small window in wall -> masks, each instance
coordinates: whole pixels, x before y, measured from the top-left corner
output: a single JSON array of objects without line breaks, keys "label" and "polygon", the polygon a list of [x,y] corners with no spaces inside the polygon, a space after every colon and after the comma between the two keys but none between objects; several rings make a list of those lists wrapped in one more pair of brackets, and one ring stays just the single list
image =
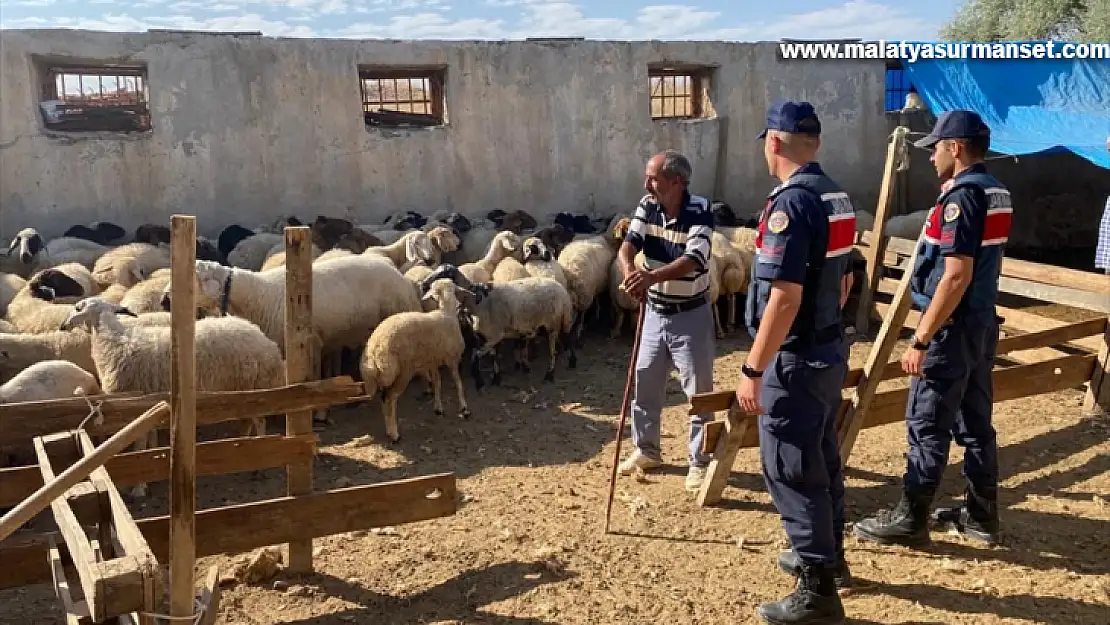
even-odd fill
[{"label": "small window in wall", "polygon": [[692,119],[708,117],[709,70],[701,68],[673,68],[653,67],[647,69],[650,82],[650,90],[649,101],[652,108],[652,119]]},{"label": "small window in wall", "polygon": [[885,96],[885,112],[898,112],[905,106],[907,97],[914,89],[908,72],[899,65],[887,66],[886,73]]},{"label": "small window in wall", "polygon": [[141,67],[57,65],[46,63],[43,67],[42,98],[39,105],[46,128],[59,131],[83,131],[145,132],[151,130],[151,125],[146,78],[146,69]]},{"label": "small window in wall", "polygon": [[359,73],[361,94],[365,121],[368,126],[393,127],[393,128],[438,126],[444,124],[444,84],[445,72],[441,69],[374,69],[362,68]]}]

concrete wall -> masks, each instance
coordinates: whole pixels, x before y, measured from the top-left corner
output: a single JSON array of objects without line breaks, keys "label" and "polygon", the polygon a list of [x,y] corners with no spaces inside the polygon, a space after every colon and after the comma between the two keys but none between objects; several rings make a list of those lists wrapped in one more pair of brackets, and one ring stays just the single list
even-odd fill
[{"label": "concrete wall", "polygon": [[[196,213],[200,233],[212,235],[233,221],[253,228],[281,214],[346,216],[362,223],[377,223],[395,211],[413,209],[428,214],[445,208],[477,216],[495,208],[529,210],[540,220],[561,210],[608,213],[630,209],[640,197],[644,164],[651,153],[674,146],[694,161],[693,191],[727,201],[741,214],[757,212],[775,182],[767,174],[757,136],[770,98],[781,95],[811,100],[824,120],[824,164],[861,206],[873,211],[888,132],[883,110],[884,61],[780,61],[776,44],[557,42],[410,42],[284,39],[177,33],[124,34],[67,30],[5,31],[0,63],[0,236],[9,237],[29,223],[53,237],[72,224],[107,219],[131,229],[145,222],[166,223],[173,212]],[[101,61],[116,59],[146,62],[154,131],[140,136],[106,133],[80,137],[44,130],[37,108],[38,77],[33,55]],[[363,123],[357,69],[360,64],[446,65],[446,126],[414,130],[368,130]],[[648,64],[659,62],[716,65],[711,95],[715,118],[680,122],[652,121],[649,112]]]}]

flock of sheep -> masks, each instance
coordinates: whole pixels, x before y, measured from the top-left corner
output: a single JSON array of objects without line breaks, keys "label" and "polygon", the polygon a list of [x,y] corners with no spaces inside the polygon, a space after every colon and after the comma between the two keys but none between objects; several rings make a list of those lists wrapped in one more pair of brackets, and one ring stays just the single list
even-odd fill
[{"label": "flock of sheep", "polygon": [[[530,339],[547,336],[548,356],[545,380],[552,380],[559,356],[566,351],[572,369],[585,320],[605,305],[614,314],[609,336],[616,337],[638,305],[617,288],[622,278],[615,259],[631,215],[594,219],[562,213],[543,228],[528,213],[494,211],[475,224],[459,213],[438,214],[429,219],[410,211],[370,227],[320,215],[311,225],[313,326],[322,377],[346,373],[362,379],[369,395],[381,394],[387,436],[395,443],[399,438],[395,404],[415,376],[429,382],[436,414],[443,414],[439,371],[446,366],[457,389],[460,417],[469,415],[460,368],[466,363],[478,389],[484,386],[479,361],[492,355],[494,384],[500,383],[499,346],[512,342],[515,368],[528,373]],[[169,391],[171,278],[168,227],[141,225],[128,243],[123,228],[103,223],[70,228],[63,236],[47,241],[32,227],[19,231],[0,263],[0,403],[43,400],[84,394]],[[285,226],[303,224],[293,217],[253,230],[233,224],[213,242],[198,236],[196,270],[196,387],[204,392],[270,388],[284,385]],[[717,336],[722,337],[737,325],[736,298],[746,293],[754,252],[755,224],[738,225],[726,204],[713,205],[719,225],[713,234],[710,297],[727,300],[726,315],[713,306]],[[260,418],[246,427],[246,434],[263,435],[266,421]],[[131,494],[143,497],[146,485],[139,485]]]}]

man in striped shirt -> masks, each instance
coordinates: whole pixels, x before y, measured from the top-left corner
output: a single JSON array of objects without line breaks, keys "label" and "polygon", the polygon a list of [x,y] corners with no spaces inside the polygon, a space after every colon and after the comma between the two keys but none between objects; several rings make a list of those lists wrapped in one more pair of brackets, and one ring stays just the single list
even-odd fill
[{"label": "man in striped shirt", "polygon": [[[708,201],[688,191],[692,170],[688,159],[674,150],[667,150],[650,158],[645,173],[646,195],[641,199],[619,254],[620,266],[625,278],[622,287],[647,305],[636,366],[635,394],[632,406],[632,439],[636,449],[619,468],[622,475],[630,475],[636,468],[647,470],[661,465],[660,422],[667,382],[672,364],[678,369],[686,397],[713,390],[713,369],[715,353],[714,323],[708,298],[709,278],[708,270],[713,220]],[[714,417],[711,413],[691,417],[686,490],[697,491],[704,480],[709,459],[701,450],[703,426]],[[642,252],[644,265],[638,268],[634,262],[638,252]]]}]

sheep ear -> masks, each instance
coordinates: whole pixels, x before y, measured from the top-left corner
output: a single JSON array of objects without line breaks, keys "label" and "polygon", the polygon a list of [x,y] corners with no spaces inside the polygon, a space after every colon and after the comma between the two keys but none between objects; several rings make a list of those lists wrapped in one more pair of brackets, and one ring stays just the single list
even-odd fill
[{"label": "sheep ear", "polygon": [[406,239],[405,247],[407,260],[411,261],[415,261],[419,260],[416,236],[411,236]]},{"label": "sheep ear", "polygon": [[20,241],[19,237],[17,237],[12,240],[7,252],[9,256],[14,252],[19,245]]},{"label": "sheep ear", "polygon": [[145,278],[140,267],[132,265],[130,271],[133,277],[139,282],[145,281]]}]

